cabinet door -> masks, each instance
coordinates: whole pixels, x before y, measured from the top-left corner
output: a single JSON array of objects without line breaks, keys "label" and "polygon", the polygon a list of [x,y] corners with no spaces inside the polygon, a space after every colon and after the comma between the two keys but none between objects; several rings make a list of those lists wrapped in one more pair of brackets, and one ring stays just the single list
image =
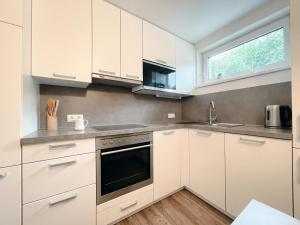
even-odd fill
[{"label": "cabinet door", "polygon": [[0,205],[0,225],[21,225],[21,204],[22,206],[21,199],[21,166],[15,166],[13,167],[9,167],[0,169],[0,200],[1,198]]},{"label": "cabinet door", "polygon": [[288,214],[293,216],[292,189],[292,141],[257,137],[226,134],[225,139],[226,165],[226,189],[227,211],[234,216],[238,215],[252,199],[257,200]]},{"label": "cabinet door", "polygon": [[161,64],[171,67],[175,68],[176,67],[175,62],[175,36],[145,21],[143,21],[143,58],[150,61]]},{"label": "cabinet door", "polygon": [[93,73],[102,74],[112,76],[120,77],[120,16],[121,12],[120,9],[108,3],[103,0],[93,0]]},{"label": "cabinet door", "polygon": [[153,149],[154,185],[154,200],[157,200],[175,191],[180,188],[181,184],[180,173],[180,150],[179,135],[178,130],[166,130],[168,131],[154,132],[153,141],[154,144]]},{"label": "cabinet door", "polygon": [[195,78],[196,80],[195,74],[196,74],[195,70],[196,66],[195,65],[196,61],[195,57],[196,55],[195,50],[195,46],[181,39],[177,38],[176,39],[176,90],[180,92],[191,92],[195,85]]},{"label": "cabinet door", "polygon": [[1,133],[0,142],[0,167],[2,167],[20,164],[21,162],[20,130],[21,104],[21,86],[22,64],[21,58],[22,50],[22,28],[1,22],[0,23],[0,59],[1,63],[0,70],[1,79],[0,90],[0,99],[3,104],[0,111],[0,124],[6,130]]},{"label": "cabinet door", "polygon": [[189,187],[190,181],[190,174],[189,167],[190,157],[189,140],[189,136],[188,129],[181,129],[180,131],[179,129],[180,141],[180,152],[181,166],[180,164],[181,170],[181,186],[184,187]]},{"label": "cabinet door", "polygon": [[225,210],[225,169],[224,146],[224,133],[220,133],[198,130],[189,129],[190,151],[190,188],[204,198],[221,209]]},{"label": "cabinet door", "polygon": [[70,86],[74,85],[78,82],[91,83],[91,42],[92,38],[91,23],[91,0],[62,1],[60,0],[32,0],[32,75],[40,77],[57,79],[59,82],[51,81],[51,83],[68,85],[66,81],[70,81]]},{"label": "cabinet door", "polygon": [[300,219],[300,149],[295,149],[294,147],[294,157],[293,155],[294,163],[293,162],[294,167],[293,171],[294,177],[294,216],[299,219]]},{"label": "cabinet door", "polygon": [[142,20],[122,10],[121,15],[121,76],[124,78],[136,80],[143,80],[142,62]]},{"label": "cabinet door", "polygon": [[22,26],[22,22],[23,2],[22,0],[1,0],[0,3],[0,21],[5,21],[3,22],[11,23],[17,25]]}]

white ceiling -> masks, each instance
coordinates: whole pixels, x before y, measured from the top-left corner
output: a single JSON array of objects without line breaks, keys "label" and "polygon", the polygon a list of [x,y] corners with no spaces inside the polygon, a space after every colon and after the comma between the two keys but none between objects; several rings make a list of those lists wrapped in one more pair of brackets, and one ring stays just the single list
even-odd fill
[{"label": "white ceiling", "polygon": [[195,43],[210,34],[226,25],[251,11],[265,3],[273,0],[107,0],[115,5],[144,19],[190,42]]}]

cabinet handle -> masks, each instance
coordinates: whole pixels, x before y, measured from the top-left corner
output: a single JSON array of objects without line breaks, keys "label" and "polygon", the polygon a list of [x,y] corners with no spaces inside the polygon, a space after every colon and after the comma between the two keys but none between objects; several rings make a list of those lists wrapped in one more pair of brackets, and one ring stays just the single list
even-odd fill
[{"label": "cabinet handle", "polygon": [[139,76],[132,75],[126,74],[126,77],[133,79],[139,79]]},{"label": "cabinet handle", "polygon": [[69,160],[71,161],[60,162],[56,163],[50,162],[49,167],[52,168],[62,166],[71,165],[76,163],[78,161],[76,160]]},{"label": "cabinet handle", "polygon": [[136,200],[128,204],[121,206],[120,207],[121,211],[123,211],[138,204],[138,201]]},{"label": "cabinet handle", "polygon": [[156,62],[162,64],[166,64],[167,66],[167,62],[163,60],[157,59],[156,58]]},{"label": "cabinet handle", "polygon": [[62,144],[56,145],[50,144],[49,147],[50,151],[51,150],[66,149],[76,147],[76,143],[71,143],[67,144]]},{"label": "cabinet handle", "polygon": [[108,71],[100,69],[99,68],[99,73],[104,73],[110,75],[114,75],[117,73],[115,72]]},{"label": "cabinet handle", "polygon": [[49,205],[50,206],[54,206],[64,202],[69,201],[76,198],[77,197],[77,193],[74,193],[66,197],[55,199],[57,200],[50,200]]},{"label": "cabinet handle", "polygon": [[175,133],[175,131],[166,131],[168,132],[163,132],[164,135],[170,135]]},{"label": "cabinet handle", "polygon": [[206,137],[210,137],[212,134],[213,133],[202,131],[197,131],[197,135]]},{"label": "cabinet handle", "polygon": [[61,74],[53,73],[54,78],[55,77],[67,79],[76,79],[76,76],[70,75],[65,75]]},{"label": "cabinet handle", "polygon": [[261,141],[250,139],[245,138],[241,138],[240,137],[239,142],[245,144],[259,145],[263,145],[267,142],[265,141]]},{"label": "cabinet handle", "polygon": [[3,178],[7,176],[7,172],[0,172],[0,178]]}]

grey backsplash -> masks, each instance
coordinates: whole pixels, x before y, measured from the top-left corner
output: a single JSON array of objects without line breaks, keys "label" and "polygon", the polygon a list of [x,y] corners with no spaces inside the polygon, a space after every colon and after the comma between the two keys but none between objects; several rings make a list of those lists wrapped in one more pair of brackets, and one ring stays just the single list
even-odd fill
[{"label": "grey backsplash", "polygon": [[184,100],[182,103],[182,116],[183,120],[200,121],[207,121],[209,113],[209,103],[212,99],[215,103],[217,118],[217,122],[226,122],[259,125],[264,125],[264,107],[267,105],[279,104],[291,106],[291,83],[289,82],[284,83],[268,85],[236,90],[204,95],[198,96]]},{"label": "grey backsplash", "polygon": [[[177,100],[164,99],[151,96],[133,94],[130,89],[125,88],[101,85],[91,85],[86,89],[62,87],[57,86],[41,85],[40,88],[40,128],[43,129],[47,127],[46,120],[46,114],[47,100],[50,98],[60,99],[60,106],[58,112],[58,127],[73,127],[73,124],[67,122],[67,114],[83,114],[85,118],[89,120],[89,124],[107,124],[130,123],[166,122],[172,122],[177,120],[181,120],[181,101]],[[167,119],[167,113],[176,113],[176,119]]]},{"label": "grey backsplash", "polygon": [[[172,122],[181,120],[196,121],[207,121],[208,115],[208,106],[210,101],[214,99],[219,122],[227,122],[249,124],[264,124],[264,108],[266,105],[277,104],[291,105],[291,82],[276,84],[236,90],[204,95],[187,98],[182,101],[158,98],[151,96],[133,94],[129,89],[125,88],[101,85],[92,85],[85,89],[43,85],[40,88],[40,129],[46,128],[46,107],[48,98],[60,99],[60,106],[58,112],[59,127],[72,127],[73,123],[66,123],[67,114],[83,114],[90,124],[142,123],[155,122]],[[166,118],[168,113],[176,113],[176,120]]]}]

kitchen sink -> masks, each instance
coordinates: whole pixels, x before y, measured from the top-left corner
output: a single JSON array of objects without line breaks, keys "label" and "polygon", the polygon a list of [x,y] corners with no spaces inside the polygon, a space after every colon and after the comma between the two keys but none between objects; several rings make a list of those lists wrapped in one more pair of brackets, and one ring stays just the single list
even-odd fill
[{"label": "kitchen sink", "polygon": [[214,124],[210,125],[211,126],[217,127],[230,128],[236,127],[243,126],[243,124],[227,123],[212,123]]}]

